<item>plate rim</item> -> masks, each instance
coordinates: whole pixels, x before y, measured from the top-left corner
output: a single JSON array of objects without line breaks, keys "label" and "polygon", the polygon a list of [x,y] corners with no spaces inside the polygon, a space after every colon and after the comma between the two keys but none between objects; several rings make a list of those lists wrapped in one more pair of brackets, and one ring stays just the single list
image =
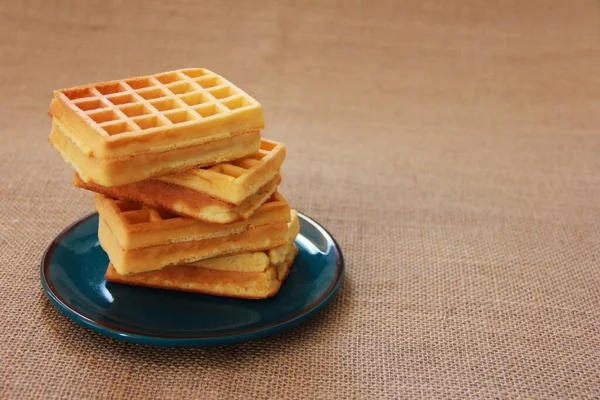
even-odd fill
[{"label": "plate rim", "polygon": [[67,304],[53,285],[48,279],[47,274],[50,264],[50,259],[56,248],[75,228],[93,218],[99,216],[97,212],[93,212],[76,220],[61,231],[50,243],[44,252],[40,264],[40,277],[42,288],[46,295],[61,313],[78,324],[103,335],[116,339],[134,343],[156,346],[179,347],[207,347],[245,342],[273,335],[293,327],[315,315],[332,300],[339,290],[344,280],[345,270],[345,262],[341,248],[333,236],[319,223],[298,210],[299,217],[315,227],[333,243],[332,249],[336,254],[336,270],[335,275],[327,289],[321,296],[298,312],[273,323],[252,329],[229,333],[187,336],[173,336],[141,333],[122,329],[116,326],[99,322],[85,315]]}]

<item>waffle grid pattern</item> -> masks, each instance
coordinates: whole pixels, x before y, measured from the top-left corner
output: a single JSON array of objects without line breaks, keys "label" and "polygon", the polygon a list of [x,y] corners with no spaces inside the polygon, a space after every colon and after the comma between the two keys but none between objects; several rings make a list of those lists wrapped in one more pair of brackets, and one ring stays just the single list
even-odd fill
[{"label": "waffle grid pattern", "polygon": [[112,200],[117,209],[121,219],[125,225],[132,225],[149,222],[157,222],[170,219],[179,219],[183,220],[184,218],[168,211],[151,208],[138,203],[122,201],[120,200]]},{"label": "waffle grid pattern", "polygon": [[[254,168],[260,168],[263,159],[273,153],[273,152],[277,145],[275,143],[264,140],[261,143],[261,147],[258,152],[243,158],[229,162],[224,162],[208,168],[207,169],[216,173],[223,174],[225,179],[237,179],[250,172]],[[201,175],[202,171],[196,170],[190,170],[189,174]]]},{"label": "waffle grid pattern", "polygon": [[194,124],[206,119],[232,117],[235,112],[242,109],[260,106],[257,102],[241,90],[222,77],[206,69],[195,68],[168,72],[147,76],[61,90],[66,99],[92,120],[99,133],[105,137],[167,129],[182,124]]}]

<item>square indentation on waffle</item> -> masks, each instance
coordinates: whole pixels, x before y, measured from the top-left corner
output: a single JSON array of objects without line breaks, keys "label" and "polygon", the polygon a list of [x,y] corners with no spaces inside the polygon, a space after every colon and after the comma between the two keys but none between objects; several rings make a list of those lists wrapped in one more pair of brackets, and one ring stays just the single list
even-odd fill
[{"label": "square indentation on waffle", "polygon": [[79,99],[74,101],[75,105],[81,110],[85,112],[86,111],[91,111],[109,107],[109,104],[104,100],[95,98],[89,99],[83,98],[85,99]]},{"label": "square indentation on waffle", "polygon": [[260,108],[260,104],[241,90],[222,77],[208,70],[200,68],[190,68],[163,73],[66,89],[57,92],[63,95],[62,101],[73,105],[88,118],[87,122],[96,127],[99,134],[108,137],[124,134],[154,133],[160,131],[168,131],[172,125],[202,123],[202,121],[213,118],[228,118],[235,119],[238,111],[253,108]]},{"label": "square indentation on waffle", "polygon": [[276,152],[281,151],[283,147],[281,144],[268,140],[263,139],[261,142],[261,147],[258,152],[252,154],[243,158],[226,163],[221,163],[212,167],[208,168],[209,170],[221,173],[234,178],[238,178],[254,167],[259,166],[265,157],[274,157]]},{"label": "square indentation on waffle", "polygon": [[150,107],[144,104],[126,104],[128,105],[118,106],[119,110],[128,117],[132,117],[131,118],[149,114],[153,113]]},{"label": "square indentation on waffle", "polygon": [[114,109],[108,108],[98,110],[93,110],[87,113],[92,120],[98,124],[102,124],[106,122],[113,121],[117,121],[121,118]]},{"label": "square indentation on waffle", "polygon": [[118,200],[112,200],[113,204],[117,207],[122,223],[129,226],[134,225],[151,222],[156,222],[173,219],[183,219],[183,217],[164,210],[154,209],[137,203]]},{"label": "square indentation on waffle", "polygon": [[116,135],[128,132],[132,132],[136,131],[136,126],[131,124],[130,122],[120,121],[109,121],[109,122],[101,124],[100,125],[108,135],[113,136],[111,135]]}]

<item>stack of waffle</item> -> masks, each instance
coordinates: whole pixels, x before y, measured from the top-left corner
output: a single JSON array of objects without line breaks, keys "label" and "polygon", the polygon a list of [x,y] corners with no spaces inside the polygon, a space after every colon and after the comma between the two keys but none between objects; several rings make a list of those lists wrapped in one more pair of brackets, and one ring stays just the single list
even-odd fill
[{"label": "stack of waffle", "polygon": [[294,241],[299,229],[297,214],[277,190],[281,180],[280,171],[285,155],[284,144],[260,138],[264,122],[260,104],[226,79],[206,69],[185,69],[148,76],[94,84],[56,91],[48,113],[53,120],[50,142],[75,170],[73,185],[95,192],[94,203],[100,217],[98,233],[100,243],[110,259],[105,279],[113,282],[244,298],[265,298],[277,293],[291,266],[297,251]]}]

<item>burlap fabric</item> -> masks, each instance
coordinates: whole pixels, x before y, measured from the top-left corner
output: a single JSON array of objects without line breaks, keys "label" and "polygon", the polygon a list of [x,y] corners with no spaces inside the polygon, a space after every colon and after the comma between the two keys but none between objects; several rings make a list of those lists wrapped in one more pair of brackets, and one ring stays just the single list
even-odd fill
[{"label": "burlap fabric", "polygon": [[[294,5],[286,1],[218,3],[165,1],[131,2],[5,2],[0,5],[0,302],[0,398],[540,398],[600,398],[600,196],[600,18],[600,2],[521,1],[483,2],[473,0],[458,2],[317,2]],[[347,260],[347,279],[338,297],[318,318],[296,329],[266,340],[229,347],[209,349],[151,348],[114,341],[81,328],[63,317],[46,299],[39,282],[39,260],[47,245],[63,227],[92,210],[91,194],[71,187],[71,170],[46,142],[51,125],[45,114],[53,88],[162,71],[187,66],[207,66],[233,79],[263,103],[268,127],[264,134],[289,145],[282,192],[301,210],[325,225],[340,242]]]}]

